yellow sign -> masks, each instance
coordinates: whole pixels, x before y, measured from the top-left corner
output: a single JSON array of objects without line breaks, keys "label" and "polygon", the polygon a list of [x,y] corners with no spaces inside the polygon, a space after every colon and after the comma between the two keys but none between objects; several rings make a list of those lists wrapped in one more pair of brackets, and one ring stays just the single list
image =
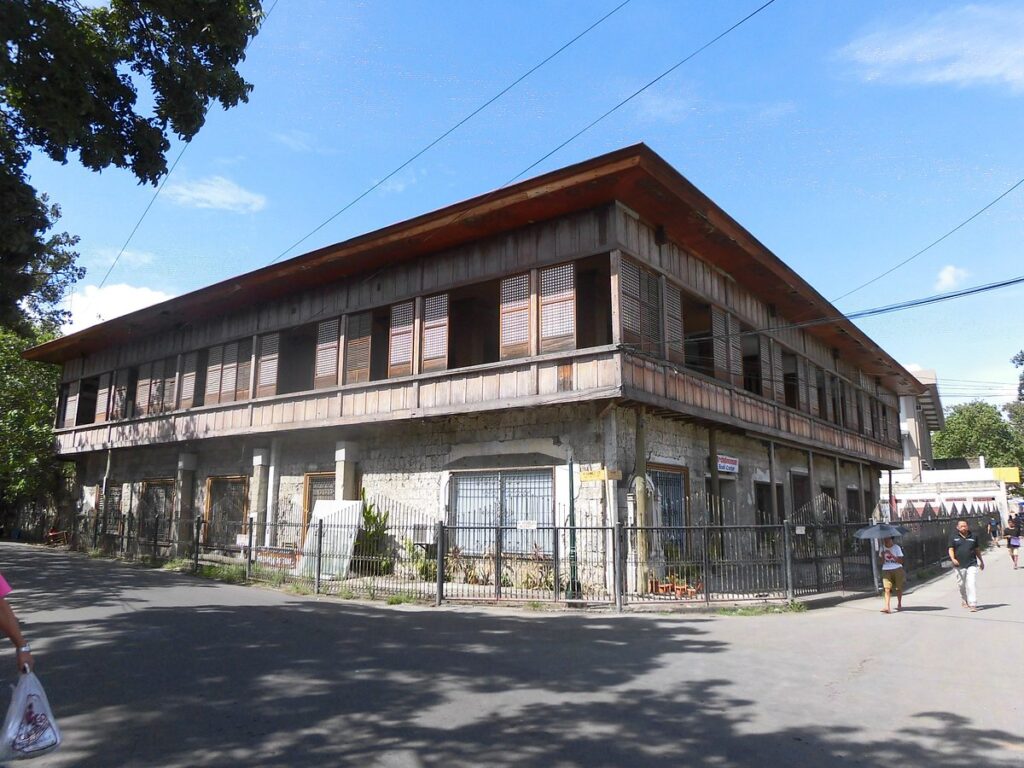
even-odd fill
[{"label": "yellow sign", "polygon": [[1019,467],[1000,467],[992,469],[995,480],[999,480],[1009,483],[1021,483]]},{"label": "yellow sign", "polygon": [[621,471],[604,469],[592,470],[581,471],[579,477],[581,482],[596,482],[608,480],[622,480],[622,475]]}]

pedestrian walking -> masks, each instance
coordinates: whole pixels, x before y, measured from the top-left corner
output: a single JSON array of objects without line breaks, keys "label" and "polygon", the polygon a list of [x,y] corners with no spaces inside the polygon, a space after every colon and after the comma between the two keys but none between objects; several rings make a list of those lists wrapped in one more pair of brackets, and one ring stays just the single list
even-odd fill
[{"label": "pedestrian walking", "polygon": [[976,577],[979,569],[984,571],[984,563],[977,536],[970,531],[967,520],[961,519],[957,523],[957,529],[951,538],[949,543],[948,554],[954,567],[963,606],[968,608],[972,613],[977,611]]},{"label": "pedestrian walking", "polygon": [[988,525],[990,537],[995,543],[998,549],[1001,545],[1000,540],[1000,521],[999,517],[991,517]]},{"label": "pedestrian walking", "polygon": [[30,647],[22,635],[19,622],[13,610],[5,598],[12,590],[5,578],[0,573],[0,632],[10,640],[16,649],[16,661],[17,669],[21,671],[26,668],[31,671],[34,665]]},{"label": "pedestrian walking", "polygon": [[891,593],[895,590],[897,599],[896,611],[902,611],[902,603],[903,589],[905,584],[904,557],[903,551],[899,544],[895,544],[893,537],[886,537],[882,542],[879,552],[879,559],[882,570],[882,580],[884,591],[884,604],[883,613],[890,613],[890,603]]},{"label": "pedestrian walking", "polygon": [[1024,524],[1021,514],[1015,514],[1011,512],[1008,517],[1008,521],[1004,529],[1004,534],[1007,539],[1008,549],[1011,559],[1013,569],[1018,569],[1018,552],[1021,542],[1021,529]]}]

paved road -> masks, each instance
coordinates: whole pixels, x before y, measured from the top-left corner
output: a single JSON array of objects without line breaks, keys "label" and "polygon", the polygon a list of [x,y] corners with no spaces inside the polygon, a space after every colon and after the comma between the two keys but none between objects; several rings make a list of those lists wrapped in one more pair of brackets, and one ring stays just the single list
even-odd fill
[{"label": "paved road", "polygon": [[983,610],[973,615],[960,608],[951,575],[914,589],[902,614],[881,615],[879,600],[868,599],[800,614],[748,617],[537,613],[495,609],[395,607],[293,596],[263,589],[232,586],[14,544],[0,546],[0,568],[18,592],[13,600],[37,652],[38,668],[66,737],[62,751],[35,761],[36,766],[470,766],[812,766],[963,767],[1024,765],[1021,644],[1024,639],[1024,569],[1013,572],[1003,549],[992,553],[978,586]]}]

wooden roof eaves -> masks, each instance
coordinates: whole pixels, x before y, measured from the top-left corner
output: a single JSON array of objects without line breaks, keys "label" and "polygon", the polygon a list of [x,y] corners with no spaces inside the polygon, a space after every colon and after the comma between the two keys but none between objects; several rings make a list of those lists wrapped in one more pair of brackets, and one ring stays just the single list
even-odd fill
[{"label": "wooden roof eaves", "polygon": [[[696,236],[713,245],[719,255],[755,274],[766,271],[777,288],[772,292],[781,315],[793,317],[812,310],[815,318],[842,317],[838,310],[750,233],[654,151],[642,142],[334,244],[219,282],[27,350],[22,357],[36,361],[63,362],[139,335],[157,332],[213,311],[218,313],[264,301],[433,252],[575,210],[620,200],[668,230],[677,229],[680,243],[696,235],[670,220],[687,212],[707,223]],[[846,348],[864,369],[885,379],[890,387],[903,394],[918,394],[917,380],[851,322],[843,318],[824,326],[811,326],[806,329],[832,347]],[[726,269],[742,278],[743,269]],[[763,294],[766,286],[760,283],[755,292]]]}]

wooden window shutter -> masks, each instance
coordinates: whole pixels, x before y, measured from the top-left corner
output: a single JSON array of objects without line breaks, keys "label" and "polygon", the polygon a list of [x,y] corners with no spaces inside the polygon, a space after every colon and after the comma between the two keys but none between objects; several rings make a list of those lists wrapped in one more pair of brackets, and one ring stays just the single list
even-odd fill
[{"label": "wooden window shutter", "polygon": [[344,384],[356,383],[369,381],[370,375],[371,345],[372,317],[371,313],[367,312],[349,316],[347,321],[346,338]]},{"label": "wooden window shutter", "polygon": [[449,318],[449,298],[447,293],[426,297],[424,304],[424,312],[422,338],[421,371],[426,372],[446,369],[448,360]]},{"label": "wooden window shutter", "polygon": [[867,393],[859,390],[858,395],[860,399],[860,412],[862,416],[861,433],[867,435],[871,435],[873,431],[872,421],[872,416],[870,406],[870,398]]},{"label": "wooden window shutter", "polygon": [[317,335],[317,342],[315,358],[314,389],[334,387],[338,384],[338,352],[340,332],[340,318],[332,318],[318,324]]},{"label": "wooden window shutter", "polygon": [[856,399],[858,396],[857,390],[849,382],[843,382],[843,391],[846,407],[846,413],[847,417],[845,426],[854,431],[860,431],[860,424],[857,415]]},{"label": "wooden window shutter", "polygon": [[250,398],[251,375],[252,369],[252,338],[247,338],[238,342],[238,359],[235,396],[235,400],[246,400]]},{"label": "wooden window shutter", "polygon": [[236,394],[238,367],[238,342],[233,342],[224,345],[221,371],[220,392],[220,402],[234,402]]},{"label": "wooden window shutter", "polygon": [[771,348],[772,366],[772,381],[774,393],[774,398],[779,402],[784,404],[786,400],[785,391],[785,376],[783,368],[782,347],[777,341],[773,340],[770,343]]},{"label": "wooden window shutter", "polygon": [[223,361],[223,348],[220,344],[208,350],[205,383],[204,404],[215,404],[220,402],[220,389]]},{"label": "wooden window shutter", "polygon": [[805,412],[809,411],[808,402],[809,404],[808,389],[807,362],[804,358],[797,356],[797,381],[798,409]]},{"label": "wooden window shutter", "polygon": [[76,426],[79,394],[80,388],[80,380],[76,380],[68,383],[67,399],[66,397],[63,425],[65,427],[72,427]]},{"label": "wooden window shutter", "polygon": [[621,261],[620,288],[620,305],[622,340],[623,344],[640,345],[642,341],[640,268],[636,263],[624,257]]},{"label": "wooden window shutter", "polygon": [[146,363],[138,366],[138,375],[135,400],[135,416],[143,416],[149,413],[149,400],[152,381],[152,363]]},{"label": "wooden window shutter", "polygon": [[666,319],[666,325],[665,334],[669,360],[676,363],[682,364],[685,358],[684,347],[684,333],[682,309],[682,295],[680,289],[668,283],[665,297]]},{"label": "wooden window shutter", "polygon": [[106,421],[108,416],[108,408],[110,391],[111,373],[105,373],[100,375],[98,383],[94,418],[94,422],[99,423]]},{"label": "wooden window shutter", "polygon": [[161,413],[163,409],[164,389],[165,382],[164,373],[164,360],[160,360],[152,362],[150,372],[151,376],[150,381],[150,388],[147,412],[150,414],[156,414]]},{"label": "wooden window shutter", "polygon": [[771,342],[769,338],[761,334],[758,334],[759,350],[759,362],[761,381],[761,394],[768,399],[774,396],[774,390],[772,376],[773,374],[771,362]]},{"label": "wooden window shutter", "polygon": [[815,365],[807,360],[806,365],[806,375],[808,398],[809,412],[812,416],[821,417],[819,406],[819,400],[817,382],[817,370]]},{"label": "wooden window shutter", "polygon": [[662,318],[660,292],[660,277],[646,270],[641,270],[640,275],[641,305],[641,350],[647,354],[661,357],[661,343],[662,337],[661,328]]},{"label": "wooden window shutter", "polygon": [[541,295],[540,320],[540,349],[541,353],[576,349],[575,298],[575,264],[569,263],[540,270],[540,291]]},{"label": "wooden window shutter", "polygon": [[390,306],[388,361],[388,377],[411,375],[412,371],[414,320],[414,302],[408,301]]},{"label": "wooden window shutter", "polygon": [[742,341],[741,332],[739,321],[735,316],[727,313],[728,325],[728,349],[729,371],[732,383],[738,387],[743,387]]},{"label": "wooden window shutter", "polygon": [[191,408],[194,404],[196,385],[198,354],[197,352],[190,352],[183,355],[182,370],[181,399],[180,408]]},{"label": "wooden window shutter", "polygon": [[176,390],[177,380],[177,363],[178,361],[176,357],[170,357],[164,360],[164,379],[162,409],[163,412],[169,412],[175,409],[177,402],[177,394]]},{"label": "wooden window shutter", "polygon": [[259,351],[257,365],[256,397],[262,397],[276,395],[277,391],[280,333],[270,333],[259,337]]},{"label": "wooden window shutter", "polygon": [[728,321],[725,311],[713,305],[710,309],[714,373],[715,377],[724,380],[729,380],[729,356],[728,352],[729,346]]},{"label": "wooden window shutter", "polygon": [[500,285],[500,356],[502,360],[527,356],[529,352],[529,335],[530,323],[529,319],[530,289],[529,273],[502,278]]}]

